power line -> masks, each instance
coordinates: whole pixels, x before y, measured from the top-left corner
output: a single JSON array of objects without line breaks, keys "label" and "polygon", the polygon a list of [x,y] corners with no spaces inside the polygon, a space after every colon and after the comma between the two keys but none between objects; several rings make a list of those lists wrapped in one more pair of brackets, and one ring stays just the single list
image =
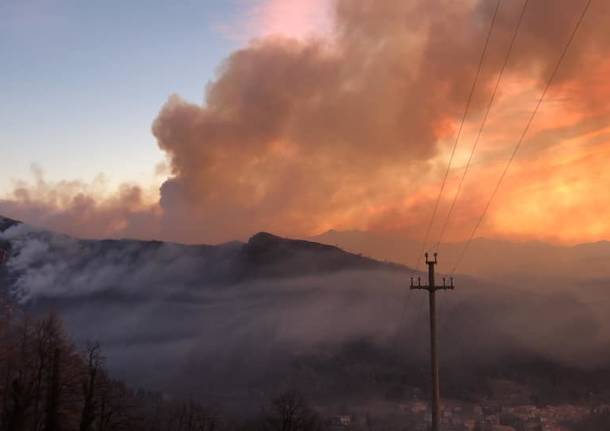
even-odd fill
[{"label": "power line", "polygon": [[458,199],[465,179],[469,171],[473,157],[483,132],[487,123],[488,117],[496,97],[501,81],[509,60],[525,14],[529,0],[524,1],[517,23],[513,32],[505,58],[500,71],[497,77],[495,85],[477,134],[468,158],[462,175],[455,193],[446,218],[442,226],[439,237],[434,249],[438,251]]},{"label": "power line", "polygon": [[[426,244],[429,238],[430,231],[437,213],[440,200],[441,199],[452,164],[457,146],[460,139],[465,121],[469,112],[473,97],[482,69],[483,64],[487,54],[489,44],[502,0],[497,1],[481,54],[474,79],[467,99],[466,104],[460,123],[459,128],[453,146],[447,168],[445,172],[439,193],[437,197],[433,212],[427,227],[424,241],[422,244],[422,249],[416,258],[415,272],[419,271],[420,258],[423,255]],[[401,321],[399,328],[404,328],[406,323],[407,302],[408,302],[411,290],[406,290],[403,296],[402,301],[403,305],[401,315]],[[421,310],[420,305],[415,310]]]},{"label": "power line", "polygon": [[[453,145],[449,160],[433,210],[432,214],[427,227],[421,251],[416,259],[415,272],[419,271],[420,260],[425,250],[426,245],[428,241],[430,232],[438,211],[438,207],[445,188],[449,173],[451,169],[457,146],[461,137],[464,126],[481,73],[484,62],[486,58],[490,40],[493,32],[502,0],[497,0],[495,8],[485,40],[473,82],[468,95],[465,107]],[[404,327],[406,311],[409,290],[405,292],[403,299],[402,321],[400,327]],[[421,307],[417,307],[419,310]]]},{"label": "power line", "polygon": [[495,24],[499,8],[502,0],[497,0],[496,5],[489,29],[485,40],[484,45],[479,61],[474,80],[470,89],[466,104],[460,123],[452,149],[448,163],[434,207],[432,214],[426,229],[424,240],[422,244],[421,250],[418,256],[415,268],[418,271],[420,261],[425,249],[434,220],[438,211],[439,204],[446,185],[447,180],[453,161],[458,143],[460,139],[465,121],[467,117],[473,97],[480,75],[487,51],[492,32]]},{"label": "power line", "polygon": [[[418,272],[420,259],[421,255],[423,255],[426,244],[429,238],[430,231],[437,213],[440,200],[442,196],[455,154],[456,149],[461,136],[464,124],[468,114],[473,97],[487,52],[491,36],[496,20],[501,1],[502,0],[498,0],[494,12],[477,68],[474,80],[471,87],[452,149],[450,157],[434,207],[432,214],[427,227],[424,240],[422,244],[422,249],[417,260],[415,271]],[[438,386],[438,365],[433,366],[433,388],[436,395],[433,397],[435,402],[436,420],[437,424],[436,429],[438,429],[438,405],[439,401]],[[402,323],[399,327],[403,327],[406,316],[407,293],[405,292],[403,299]],[[432,275],[430,287],[430,295],[433,299],[436,288],[434,285],[434,276]],[[433,358],[436,358],[436,341],[431,342],[431,353]],[[431,308],[430,322],[435,321],[435,317],[434,308]],[[432,274],[434,274],[433,266],[428,261],[426,254],[426,261]],[[431,330],[431,340],[435,340],[436,334],[436,330]],[[436,359],[434,359],[432,364],[436,363]],[[436,264],[436,254],[435,259],[434,264]],[[417,311],[421,308],[417,306]],[[412,285],[409,291],[413,289]],[[454,287],[452,282],[451,288]]]},{"label": "power line", "polygon": [[574,39],[576,34],[582,23],[592,1],[593,0],[587,0],[584,8],[576,23],[576,24],[547,82],[519,138],[489,199],[468,240],[465,244],[455,263],[451,272],[453,275],[464,256],[477,231],[486,215],[517,153],[520,148],[547,93],[554,80],[561,65]]}]

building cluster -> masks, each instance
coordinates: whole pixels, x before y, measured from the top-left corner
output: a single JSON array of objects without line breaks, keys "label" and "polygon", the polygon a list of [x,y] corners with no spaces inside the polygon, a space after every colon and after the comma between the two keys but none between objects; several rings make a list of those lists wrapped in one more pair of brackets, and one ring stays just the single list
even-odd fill
[{"label": "building cluster", "polygon": [[[570,431],[569,424],[580,420],[593,412],[590,407],[571,405],[538,406],[525,404],[508,406],[492,402],[484,402],[477,404],[453,401],[444,401],[441,413],[441,426],[443,431]],[[363,414],[344,414],[329,417],[327,423],[333,431],[361,430],[366,431],[392,431],[396,430],[421,431],[429,430],[431,419],[430,409],[427,402],[416,400],[409,402],[398,404],[395,414],[374,414],[370,412]],[[603,406],[596,409],[608,408]]]}]

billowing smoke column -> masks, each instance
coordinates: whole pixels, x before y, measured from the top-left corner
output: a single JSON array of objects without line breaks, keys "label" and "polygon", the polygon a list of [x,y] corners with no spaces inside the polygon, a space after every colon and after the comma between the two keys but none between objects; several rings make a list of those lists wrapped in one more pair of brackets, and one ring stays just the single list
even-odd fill
[{"label": "billowing smoke column", "polygon": [[[333,34],[305,40],[271,37],[256,40],[229,56],[220,69],[217,79],[208,85],[204,104],[196,105],[172,95],[154,122],[153,132],[169,161],[170,177],[162,184],[160,200],[148,205],[138,187],[125,187],[114,197],[102,200],[71,183],[17,188],[12,199],[0,200],[0,213],[69,233],[90,237],[151,237],[189,242],[216,242],[245,237],[261,229],[291,236],[316,234],[330,228],[343,229],[401,230],[416,234],[427,217],[457,122],[461,117],[495,7],[496,1],[410,0],[336,0]],[[489,133],[483,136],[481,164],[504,159],[524,124],[521,117],[531,109],[585,3],[573,0],[538,0],[529,2],[498,99],[508,93],[510,109],[492,113]],[[599,132],[610,116],[606,103],[610,93],[603,71],[608,69],[610,2],[596,1],[592,5],[563,64],[550,96],[555,110],[560,98],[571,106],[567,123],[561,107],[534,138],[541,148],[558,146],[564,139]],[[467,126],[475,130],[505,56],[523,1],[503,1],[498,16]],[[490,192],[478,188],[497,179],[496,165],[474,179],[456,213],[467,235]],[[536,229],[527,217],[538,214],[529,210],[515,227],[506,218],[482,227],[482,232],[521,235],[525,226]],[[565,178],[556,170],[542,200],[532,194],[529,204],[564,202]],[[556,226],[572,226],[574,238],[587,233],[575,220],[568,220],[571,210],[555,205],[539,211],[556,215]],[[522,183],[506,207],[511,220],[527,192],[529,167],[517,160],[515,171],[523,166]],[[565,158],[550,150],[535,167],[549,163],[548,157],[558,156],[557,164],[565,165]],[[583,201],[588,211],[597,202]],[[467,139],[460,151],[471,148]]]},{"label": "billowing smoke column", "polygon": [[[336,5],[336,30],[333,40],[294,41],[280,38],[259,40],[233,54],[224,64],[217,80],[209,85],[204,106],[193,105],[173,95],[154,122],[153,131],[171,163],[172,177],[163,184],[161,200],[167,229],[172,229],[178,238],[187,239],[193,230],[209,240],[221,240],[264,229],[293,234],[310,233],[330,227],[363,227],[401,207],[417,186],[416,173],[426,169],[422,163],[437,155],[439,140],[453,136],[453,125],[462,112],[495,4],[492,0],[479,2],[376,0],[339,0]],[[546,79],[582,6],[578,1],[530,1],[515,49],[515,56],[508,64],[510,74],[525,79]],[[486,103],[491,85],[501,65],[521,7],[521,2],[503,2],[474,105],[475,111]],[[608,5],[597,4],[563,67],[560,82],[573,78],[585,56],[607,51],[610,39],[599,16],[607,15]],[[404,215],[413,226],[420,221],[411,207]]]}]

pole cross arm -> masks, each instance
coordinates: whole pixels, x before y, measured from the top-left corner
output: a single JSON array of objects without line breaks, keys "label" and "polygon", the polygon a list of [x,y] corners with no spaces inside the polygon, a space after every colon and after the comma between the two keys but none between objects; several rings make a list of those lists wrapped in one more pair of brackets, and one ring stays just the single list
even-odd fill
[{"label": "pole cross arm", "polygon": [[431,260],[429,259],[429,255],[426,251],[425,256],[425,260],[426,264],[437,264],[438,262],[437,257],[437,253],[433,253],[433,260]]},{"label": "pole cross arm", "polygon": [[450,277],[448,283],[445,277],[443,277],[442,280],[443,282],[442,286],[436,286],[436,289],[452,290],[455,288],[454,283],[453,277]]},{"label": "pole cross arm", "polygon": [[443,278],[443,285],[436,285],[432,286],[424,284],[421,284],[421,277],[417,277],[417,283],[414,282],[414,278],[411,277],[410,289],[414,290],[416,289],[432,291],[441,290],[451,290],[455,289],[453,278],[454,277],[450,277],[448,281],[446,278]]},{"label": "pole cross arm", "polygon": [[417,277],[417,282],[415,285],[414,280],[414,279],[415,278],[411,277],[410,282],[410,289],[417,289],[428,290],[429,288],[429,286],[421,284],[421,277]]}]

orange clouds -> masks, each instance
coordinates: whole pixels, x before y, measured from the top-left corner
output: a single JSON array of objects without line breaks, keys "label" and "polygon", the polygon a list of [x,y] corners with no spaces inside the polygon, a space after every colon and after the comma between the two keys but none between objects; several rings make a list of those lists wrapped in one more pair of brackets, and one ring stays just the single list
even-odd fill
[{"label": "orange clouds", "polygon": [[[92,201],[82,221],[70,223],[89,235],[156,237],[188,242],[216,242],[245,237],[261,229],[295,237],[315,234],[331,228],[400,231],[407,236],[420,237],[435,199],[457,122],[463,109],[494,6],[491,2],[372,0],[337,0],[334,31],[316,39],[262,38],[232,54],[224,63],[216,80],[207,87],[205,104],[197,105],[172,95],[154,122],[153,133],[168,159],[169,177],[161,186],[158,206],[149,207],[134,191],[100,202]],[[603,167],[609,145],[606,127],[610,123],[607,55],[610,50],[610,37],[606,26],[610,5],[598,1],[591,9],[551,91],[480,233],[484,235],[576,241],[610,236],[603,214],[607,207],[602,197],[610,181]],[[460,239],[470,233],[558,55],[582,5],[572,0],[542,0],[530,3],[498,97],[448,232],[448,239]],[[472,108],[441,205],[441,220],[448,206],[504,56],[521,6],[520,2],[503,2]],[[287,3],[268,2],[267,27],[298,30],[311,3],[296,1]],[[18,197],[0,204],[0,212],[26,202],[31,209],[36,199]],[[69,216],[72,203],[59,205]],[[105,223],[92,223],[100,212]]]},{"label": "orange clouds", "polygon": [[[565,143],[568,147],[561,149],[554,148],[546,151],[543,157],[520,163],[513,175],[511,183],[496,208],[490,221],[489,230],[510,238],[521,237],[572,243],[594,241],[610,238],[610,223],[606,216],[610,209],[608,194],[610,183],[610,126],[587,136],[572,139]],[[600,138],[598,145],[591,143]]]},{"label": "orange clouds", "polygon": [[79,237],[96,238],[122,237],[126,235],[132,237],[146,238],[155,237],[159,235],[158,222],[159,212],[151,198],[142,188],[134,185],[123,184],[116,191],[107,192],[104,179],[100,177],[90,184],[78,181],[47,182],[39,169],[33,168],[34,182],[21,181],[16,184],[12,195],[0,200],[0,214],[22,220],[32,224]]}]

